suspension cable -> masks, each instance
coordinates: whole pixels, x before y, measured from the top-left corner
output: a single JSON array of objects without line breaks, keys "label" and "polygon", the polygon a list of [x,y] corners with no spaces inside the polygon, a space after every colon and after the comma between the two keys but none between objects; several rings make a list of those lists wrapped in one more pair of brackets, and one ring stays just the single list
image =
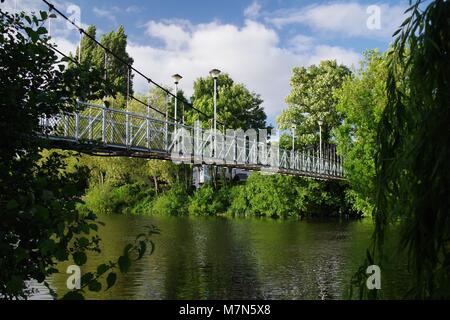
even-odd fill
[{"label": "suspension cable", "polygon": [[[86,33],[84,29],[77,25],[74,21],[70,20],[67,16],[53,5],[53,4],[46,0],[41,0],[56,12],[63,18],[75,27],[82,33],[93,41],[104,50],[108,52],[112,56],[116,59],[123,64],[128,66],[131,70],[145,79],[150,83],[151,83],[171,96],[175,98],[177,96],[170,91],[154,81],[150,78],[121,58],[117,55],[111,50],[102,44],[93,37],[87,33]],[[192,109],[208,118],[211,116],[196,108],[189,102],[184,98],[178,100],[181,100],[189,107]],[[222,124],[221,122],[217,121],[218,123]]]}]

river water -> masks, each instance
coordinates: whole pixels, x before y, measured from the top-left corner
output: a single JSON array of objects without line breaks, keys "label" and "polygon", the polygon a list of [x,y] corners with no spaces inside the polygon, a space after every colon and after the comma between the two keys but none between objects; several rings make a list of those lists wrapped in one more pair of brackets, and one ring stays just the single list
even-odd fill
[{"label": "river water", "polygon": [[[89,255],[87,266],[82,266],[82,272],[94,271],[97,265],[110,260],[116,260],[127,243],[132,243],[137,235],[144,231],[144,226],[154,224],[162,231],[153,238],[156,246],[155,252],[134,263],[128,275],[120,275],[114,288],[98,293],[89,293],[86,297],[90,299],[341,299],[345,298],[350,279],[362,262],[374,226],[369,218],[359,221],[317,220],[309,221],[210,217],[140,217],[117,215],[99,216],[106,225],[99,230],[99,235],[102,240],[102,253]],[[382,282],[384,298],[397,298],[402,285],[402,277],[397,270],[395,279]],[[49,282],[60,296],[67,292],[65,271],[68,264],[62,264],[59,268],[61,273],[52,277]],[[33,284],[39,291],[33,299],[51,298],[41,285]]]}]

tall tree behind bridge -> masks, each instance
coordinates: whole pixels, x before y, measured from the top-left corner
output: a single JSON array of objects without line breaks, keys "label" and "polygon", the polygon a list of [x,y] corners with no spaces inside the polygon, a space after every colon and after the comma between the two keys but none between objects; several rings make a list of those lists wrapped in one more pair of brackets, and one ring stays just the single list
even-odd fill
[{"label": "tall tree behind bridge", "polygon": [[[319,132],[318,120],[323,120],[322,135],[324,144],[329,141],[331,134],[331,130],[340,124],[341,119],[336,109],[337,99],[334,92],[341,87],[343,82],[352,72],[344,65],[338,65],[336,61],[323,61],[318,65],[313,65],[307,68],[303,67],[294,67],[291,81],[291,93],[285,98],[289,107],[278,116],[277,121],[280,129],[289,130],[294,124],[296,127],[296,143],[299,147],[304,146],[317,145],[319,141],[318,131]],[[287,143],[285,136],[281,141],[282,145]]]},{"label": "tall tree behind bridge", "polygon": [[[81,53],[80,58],[82,64],[88,67],[95,67],[102,71],[103,76],[112,84],[111,93],[114,95],[119,93],[126,97],[128,89],[130,94],[133,94],[133,75],[126,64],[132,65],[134,61],[126,51],[127,41],[127,37],[122,26],[118,27],[117,31],[112,31],[102,36],[99,42],[123,61],[122,62],[111,54],[105,52],[103,48],[95,43],[90,37],[96,39],[96,27],[92,25],[86,29],[86,33],[90,36],[83,35],[81,42]],[[80,47],[77,47],[74,59],[78,60],[80,52]],[[73,67],[73,63],[69,63],[69,67]],[[128,80],[128,72],[130,71],[130,77]]]},{"label": "tall tree behind bridge", "polygon": [[[266,127],[266,115],[261,105],[263,101],[259,95],[255,93],[251,93],[244,85],[235,83],[231,77],[227,74],[220,74],[217,80],[217,121],[225,124],[226,128],[241,128],[245,130],[251,128],[258,129]],[[186,110],[186,118],[188,123],[192,123],[196,120],[201,120],[205,126],[213,118],[214,102],[214,80],[211,76],[204,78],[198,78],[194,84],[194,92],[191,100],[195,108],[203,112],[207,117],[194,110],[190,109]],[[223,128],[218,125],[218,130]]]}]

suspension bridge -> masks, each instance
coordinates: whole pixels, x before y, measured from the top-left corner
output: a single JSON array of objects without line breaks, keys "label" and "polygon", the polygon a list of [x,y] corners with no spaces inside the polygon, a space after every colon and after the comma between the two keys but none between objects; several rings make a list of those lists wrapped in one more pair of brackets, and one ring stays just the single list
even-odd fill
[{"label": "suspension bridge", "polygon": [[77,111],[64,113],[51,117],[42,117],[40,121],[42,130],[41,137],[50,141],[52,146],[64,149],[75,150],[101,156],[121,156],[165,160],[196,165],[212,165],[224,167],[308,177],[327,180],[343,180],[344,176],[341,157],[337,155],[333,148],[325,148],[320,158],[320,151],[313,149],[306,151],[297,151],[281,149],[278,145],[267,140],[264,131],[248,130],[227,130],[223,132],[216,132],[212,129],[203,129],[200,125],[190,126],[171,121],[126,111],[108,108],[104,106],[78,102]]},{"label": "suspension bridge", "polygon": [[[55,12],[70,24],[79,32],[80,40],[77,59],[67,55],[54,46],[47,44],[49,48],[81,67],[82,37],[87,37],[91,43],[102,49],[104,53],[104,80],[108,78],[106,65],[113,60],[125,66],[127,83],[126,101],[134,100],[144,105],[147,109],[147,115],[119,109],[113,109],[103,105],[97,105],[78,101],[74,112],[66,112],[50,117],[41,117],[40,122],[42,130],[39,134],[43,139],[47,139],[53,147],[70,150],[75,150],[99,156],[121,156],[174,161],[178,163],[187,163],[195,165],[207,165],[300,176],[329,180],[344,180],[342,160],[337,154],[334,146],[321,146],[304,150],[287,150],[279,148],[278,143],[269,141],[265,130],[225,130],[221,131],[216,129],[216,117],[214,117],[214,128],[204,129],[199,122],[189,127],[177,118],[176,107],[178,100],[185,106],[207,117],[205,113],[197,109],[188,101],[180,98],[169,90],[160,85],[125,61],[109,48],[102,44],[47,0],[42,0],[48,7],[50,12]],[[162,90],[175,101],[175,114],[174,118],[151,105],[133,96],[130,92],[130,84],[132,73],[145,79],[148,83]],[[150,108],[164,118],[150,116]],[[214,99],[216,101],[216,89]]]}]

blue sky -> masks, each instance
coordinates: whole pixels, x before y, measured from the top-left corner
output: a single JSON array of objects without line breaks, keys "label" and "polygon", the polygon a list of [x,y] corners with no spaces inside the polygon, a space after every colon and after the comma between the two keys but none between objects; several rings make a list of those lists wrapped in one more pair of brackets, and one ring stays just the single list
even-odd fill
[{"label": "blue sky", "polygon": [[[356,66],[363,50],[373,48],[386,49],[392,40],[391,35],[403,19],[402,13],[408,6],[408,1],[372,1],[368,0],[336,1],[255,0],[197,1],[154,0],[150,1],[89,0],[53,1],[61,11],[80,19],[83,26],[95,24],[100,34],[123,25],[129,38],[128,50],[135,60],[135,66],[157,82],[166,85],[171,85],[170,74],[179,73],[184,77],[179,85],[189,96],[192,92],[192,84],[197,77],[207,75],[210,69],[217,68],[229,73],[233,79],[246,85],[250,90],[260,94],[265,101],[264,106],[270,123],[274,124],[276,116],[286,106],[284,100],[289,91],[289,80],[293,66],[307,66],[325,59],[334,59],[349,66]],[[64,52],[74,50],[78,40],[77,31],[68,29],[62,21],[54,21],[52,37]],[[17,0],[16,8],[31,10],[46,8],[40,0]],[[135,77],[135,89],[145,93],[147,84],[143,79]],[[11,10],[15,5],[13,0],[8,0],[1,6]],[[82,13],[78,16],[75,7]]]}]

